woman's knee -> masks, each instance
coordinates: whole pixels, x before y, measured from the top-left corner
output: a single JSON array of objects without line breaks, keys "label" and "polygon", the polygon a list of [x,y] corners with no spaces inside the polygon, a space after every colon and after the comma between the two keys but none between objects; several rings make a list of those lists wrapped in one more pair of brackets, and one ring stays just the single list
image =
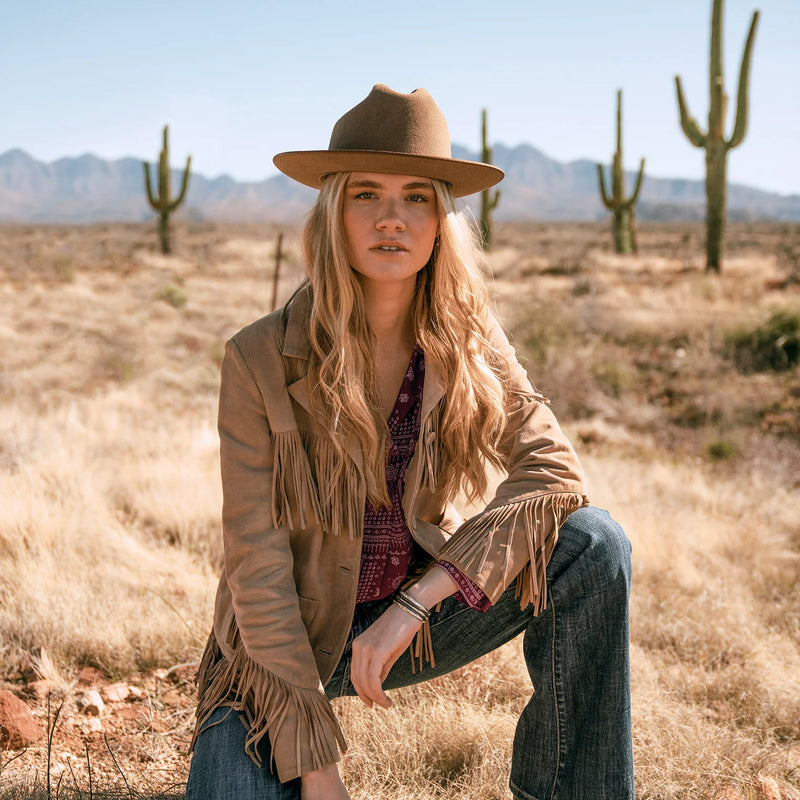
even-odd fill
[{"label": "woman's knee", "polygon": [[604,510],[591,506],[587,506],[572,513],[559,530],[559,539],[567,541],[591,561],[592,570],[600,573],[609,580],[623,581],[626,585],[630,585],[631,569],[631,547],[630,542],[621,526]]}]

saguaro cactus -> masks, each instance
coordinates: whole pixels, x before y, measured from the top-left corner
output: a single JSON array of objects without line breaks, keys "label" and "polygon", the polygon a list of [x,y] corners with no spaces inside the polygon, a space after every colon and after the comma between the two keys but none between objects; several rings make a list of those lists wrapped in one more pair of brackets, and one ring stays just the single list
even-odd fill
[{"label": "saguaro cactus", "polygon": [[[481,192],[481,210],[480,223],[481,237],[483,249],[487,250],[491,247],[492,229],[491,215],[499,201],[500,191],[495,189],[493,193],[488,189]],[[487,111],[483,108],[481,120],[481,136],[482,140],[481,161],[488,164],[492,164],[492,150],[488,143],[487,132]]]},{"label": "saguaro cactus", "polygon": [[645,159],[642,158],[633,194],[626,201],[625,194],[622,143],[622,90],[617,91],[617,144],[612,163],[611,197],[607,195],[603,164],[597,163],[600,193],[603,203],[613,214],[613,228],[616,253],[635,253],[637,249],[634,214],[634,206],[637,201],[642,184]]},{"label": "saguaro cactus", "polygon": [[728,151],[740,144],[744,138],[747,126],[749,73],[752,47],[760,11],[754,12],[745,45],[739,75],[737,105],[734,129],[730,138],[725,140],[724,129],[728,97],[725,93],[722,58],[722,30],[723,0],[713,0],[710,43],[710,100],[707,134],[701,131],[695,119],[690,116],[685,101],[679,76],[675,77],[681,127],[693,145],[706,150],[706,179],[707,271],[720,273],[726,213],[726,172]]},{"label": "saguaro cactus", "polygon": [[149,202],[152,208],[159,213],[160,221],[159,228],[162,251],[165,254],[169,254],[171,250],[169,226],[169,217],[180,205],[184,199],[187,190],[190,170],[191,156],[188,156],[180,192],[177,198],[171,200],[171,189],[168,142],[168,125],[163,127],[163,146],[159,156],[158,175],[158,197],[153,195],[150,173],[150,166],[148,162],[143,162],[144,168],[146,190]]}]

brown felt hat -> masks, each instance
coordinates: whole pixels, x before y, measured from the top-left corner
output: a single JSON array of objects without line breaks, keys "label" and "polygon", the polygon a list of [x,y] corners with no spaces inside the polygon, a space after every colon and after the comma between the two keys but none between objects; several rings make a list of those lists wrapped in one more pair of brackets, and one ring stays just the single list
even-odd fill
[{"label": "brown felt hat", "polygon": [[411,175],[439,179],[451,184],[455,196],[459,197],[490,188],[504,178],[504,171],[492,165],[452,158],[448,128],[443,114],[427,90],[419,88],[408,94],[400,93],[378,83],[367,97],[338,120],[334,127],[327,150],[282,152],[274,157],[273,163],[286,175],[308,186],[320,188],[325,177],[331,173],[356,171]]}]

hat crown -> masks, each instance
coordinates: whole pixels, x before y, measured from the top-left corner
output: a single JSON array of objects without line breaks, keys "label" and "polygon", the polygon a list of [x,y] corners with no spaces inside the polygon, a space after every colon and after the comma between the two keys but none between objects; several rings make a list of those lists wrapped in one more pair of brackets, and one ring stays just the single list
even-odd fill
[{"label": "hat crown", "polygon": [[397,92],[382,84],[376,84],[366,98],[340,118],[334,126],[329,145],[329,150],[374,151],[451,159],[451,149],[448,127],[445,117],[427,90],[418,88],[408,94]]},{"label": "hat crown", "polygon": [[449,133],[445,117],[427,90],[419,88],[408,94],[397,92],[382,84],[376,84],[365,99],[341,117],[334,126],[328,150],[287,151],[276,155],[272,161],[286,175],[306,185],[321,189],[328,175],[345,172],[363,172],[421,176],[438,180],[448,184],[453,195],[459,197],[489,188],[502,180],[503,171],[494,165],[452,158]]}]

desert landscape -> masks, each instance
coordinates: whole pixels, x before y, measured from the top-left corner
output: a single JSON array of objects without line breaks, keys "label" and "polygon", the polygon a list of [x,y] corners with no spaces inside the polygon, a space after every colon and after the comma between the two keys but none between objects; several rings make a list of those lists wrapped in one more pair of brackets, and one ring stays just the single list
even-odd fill
[{"label": "desert landscape", "polygon": [[[193,722],[193,676],[208,630],[221,553],[216,413],[219,368],[226,338],[271,309],[276,237],[284,235],[278,298],[283,303],[302,278],[297,226],[182,223],[173,232],[173,256],[161,255],[154,225],[6,226],[0,229],[0,684],[30,708],[40,736],[26,746],[0,750],[0,800],[112,798],[182,798]],[[721,276],[706,275],[702,224],[641,224],[636,255],[616,255],[608,223],[501,223],[487,258],[497,310],[538,388],[546,395],[578,450],[588,474],[590,499],[620,520],[633,544],[634,573],[631,612],[633,720],[637,797],[654,800],[800,800],[800,223],[754,223],[729,226]],[[532,690],[516,642],[455,674],[395,694],[393,709],[370,711],[355,698],[335,703],[350,739],[342,774],[354,800],[504,799],[515,718]]]}]

